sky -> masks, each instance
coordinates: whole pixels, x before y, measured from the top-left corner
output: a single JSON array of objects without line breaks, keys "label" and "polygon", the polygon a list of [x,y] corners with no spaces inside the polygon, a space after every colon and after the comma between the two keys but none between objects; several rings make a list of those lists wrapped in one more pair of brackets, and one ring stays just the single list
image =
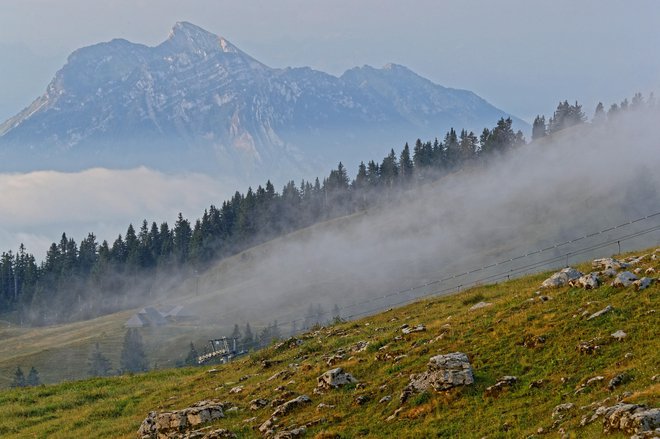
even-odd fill
[{"label": "sky", "polygon": [[91,2],[87,0],[1,0],[0,29],[0,120],[12,116],[43,92],[55,72],[74,49],[115,38],[122,38],[154,46],[166,38],[175,21],[189,21],[226,38],[252,56],[272,67],[308,66],[338,75],[350,67],[367,64],[378,67],[390,62],[401,64],[441,85],[472,90],[498,107],[529,121],[538,113],[550,115],[559,100],[580,101],[590,116],[598,101],[616,103],[638,91],[647,94],[660,89],[660,57],[656,56],[660,32],[656,27],[660,14],[660,2],[652,0],[629,2],[598,0],[540,2],[524,0],[503,0],[499,2],[418,0],[405,1],[371,0],[351,0],[319,1],[315,0],[241,1],[209,0],[114,0],[110,2]]},{"label": "sky", "polygon": [[[409,0],[405,2],[384,0],[272,0],[266,1],[244,0],[114,0],[108,3],[85,0],[0,0],[0,121],[13,116],[41,94],[69,54],[78,48],[118,38],[153,46],[165,40],[176,21],[189,21],[225,38],[260,61],[272,67],[307,66],[337,75],[352,67],[366,64],[379,67],[391,62],[401,64],[441,85],[471,90],[503,110],[531,122],[537,114],[551,115],[559,100],[580,101],[589,117],[599,100],[608,106],[638,92],[660,94],[660,58],[658,54],[660,1],[560,0],[540,2],[526,0],[472,1]],[[111,242],[130,222],[137,226],[143,219],[173,223],[179,210],[193,219],[212,203],[218,205],[235,190],[246,191],[243,187],[223,187],[198,175],[165,175],[151,170],[140,169],[110,174],[100,170],[69,174],[50,172],[0,176],[0,252],[24,242],[40,260],[50,242],[57,241],[63,230],[79,242],[90,231]],[[202,183],[206,190],[198,196],[189,196]],[[169,197],[162,197],[158,191],[164,184]]]}]

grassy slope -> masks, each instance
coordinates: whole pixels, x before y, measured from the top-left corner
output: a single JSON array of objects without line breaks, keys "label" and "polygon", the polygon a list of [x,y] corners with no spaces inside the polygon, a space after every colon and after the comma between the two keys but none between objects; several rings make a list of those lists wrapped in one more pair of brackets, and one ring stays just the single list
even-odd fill
[{"label": "grassy slope", "polygon": [[[612,402],[625,391],[633,393],[624,400],[660,406],[660,384],[651,380],[660,370],[658,312],[660,287],[657,283],[643,292],[606,286],[590,291],[568,288],[548,292],[552,301],[530,300],[547,273],[495,285],[475,288],[454,296],[426,300],[357,321],[340,324],[301,336],[305,343],[298,347],[271,348],[221,367],[215,375],[207,373],[208,367],[156,371],[140,375],[91,380],[0,392],[0,435],[4,437],[133,437],[141,421],[149,411],[182,408],[202,399],[216,398],[236,404],[240,408],[215,425],[233,430],[241,437],[259,436],[254,428],[269,417],[273,410],[270,406],[253,412],[248,409],[250,399],[261,397],[271,400],[279,397],[278,386],[284,385],[294,394],[308,394],[313,403],[296,410],[279,421],[286,427],[322,418],[326,420],[308,431],[308,438],[333,433],[345,437],[524,437],[552,424],[551,412],[558,403],[573,402],[578,407],[561,425],[574,437],[598,437],[603,433],[599,421],[585,428],[577,426],[585,411],[578,408],[610,397]],[[475,372],[475,386],[440,394],[435,393],[409,398],[395,422],[384,420],[400,406],[398,397],[410,374],[425,370],[429,356],[455,351],[467,352]],[[336,364],[354,375],[366,386],[332,391],[320,396],[312,394],[317,376],[329,369],[324,360],[342,347],[347,350],[361,339],[371,343],[367,351],[350,354]],[[484,397],[484,389],[503,375],[517,375],[520,382],[497,398]],[[575,349],[580,341],[599,338],[600,349],[596,355],[582,355]],[[428,330],[395,340],[402,324],[424,323]],[[525,334],[546,336],[545,346],[534,349],[519,345]],[[583,309],[594,313],[609,304],[615,308],[611,313],[590,321],[579,317]],[[607,380],[624,371],[630,379],[613,392],[607,391]],[[266,380],[292,363],[299,365],[293,375],[285,380]],[[576,388],[594,375],[604,375],[605,380],[576,395]],[[406,354],[400,361],[374,359],[377,353]],[[495,305],[476,311],[468,311],[471,304],[485,300]],[[245,376],[243,393],[229,395],[229,390]],[[619,343],[609,335],[622,328],[629,336]],[[265,371],[260,365],[263,358],[281,362]],[[368,395],[370,401],[358,407],[354,402],[357,395]],[[640,266],[660,268],[660,260],[647,260]],[[542,387],[529,389],[530,382],[543,379]],[[336,406],[330,409],[316,410],[320,402]],[[378,402],[384,395],[392,395],[392,402]],[[256,420],[245,424],[244,420],[256,416]],[[589,271],[588,264],[577,267]]]}]

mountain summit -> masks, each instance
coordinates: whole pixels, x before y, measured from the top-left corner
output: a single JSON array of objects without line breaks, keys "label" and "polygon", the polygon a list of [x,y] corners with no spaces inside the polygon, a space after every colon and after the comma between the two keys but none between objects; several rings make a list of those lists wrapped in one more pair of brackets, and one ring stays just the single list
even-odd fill
[{"label": "mountain summit", "polygon": [[[244,182],[254,177],[290,178],[318,172],[336,164],[340,159],[350,164],[362,159],[381,158],[391,147],[400,147],[405,141],[440,136],[451,126],[479,130],[508,115],[469,91],[441,87],[402,66],[389,64],[381,69],[366,66],[350,69],[339,77],[309,68],[271,68],[248,55],[227,40],[190,23],[178,22],[173,27],[167,39],[153,48],[119,39],[82,48],[73,52],[48,86],[46,92],[20,113],[0,125],[0,171],[25,171],[37,169],[77,170],[92,166],[125,168],[143,165],[166,170],[196,170],[240,178]],[[524,127],[524,122],[514,119],[518,127]]]}]

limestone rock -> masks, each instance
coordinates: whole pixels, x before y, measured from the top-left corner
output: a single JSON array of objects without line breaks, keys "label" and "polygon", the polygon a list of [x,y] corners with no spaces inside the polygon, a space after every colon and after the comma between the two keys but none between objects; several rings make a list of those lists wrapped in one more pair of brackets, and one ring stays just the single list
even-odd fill
[{"label": "limestone rock", "polygon": [[506,389],[514,385],[518,381],[517,377],[513,376],[504,376],[498,380],[495,384],[486,388],[485,393],[486,396],[496,397]]},{"label": "limestone rock", "polygon": [[306,395],[302,395],[288,401],[281,405],[273,412],[272,417],[276,417],[283,416],[287,414],[292,410],[297,407],[304,404],[310,403],[311,399]]},{"label": "limestone rock", "polygon": [[617,260],[613,258],[603,258],[599,259],[595,259],[592,263],[592,268],[598,268],[602,270],[606,270],[610,269],[617,270],[624,268],[628,268],[628,264]]},{"label": "limestone rock", "polygon": [[635,281],[638,279],[634,274],[629,271],[625,271],[618,274],[617,275],[612,283],[612,286],[617,287],[627,287],[631,285]]},{"label": "limestone rock", "polygon": [[180,433],[192,430],[196,426],[224,417],[224,404],[217,401],[208,401],[204,400],[184,409],[170,412],[150,412],[138,429],[137,437],[140,439],[159,439],[173,437]]},{"label": "limestone rock", "polygon": [[459,386],[470,385],[474,383],[473,371],[466,354],[459,352],[431,357],[427,366],[428,370],[426,372],[411,375],[409,384],[404,389],[401,395],[401,400],[404,401],[414,393],[424,391],[431,388],[437,391],[443,391]]},{"label": "limestone rock", "polygon": [[265,399],[253,399],[250,403],[250,410],[255,411],[259,409],[268,405],[269,401]]},{"label": "limestone rock", "polygon": [[605,308],[590,315],[587,319],[587,320],[591,320],[599,317],[613,310],[613,308],[611,305],[607,305]]},{"label": "limestone rock", "polygon": [[494,305],[491,303],[482,301],[475,304],[468,310],[473,311],[491,306]]},{"label": "limestone rock", "polygon": [[336,388],[352,383],[358,383],[358,380],[354,378],[351,374],[344,372],[342,368],[336,368],[330,370],[326,372],[322,375],[317,378],[317,387],[324,389],[332,389]]},{"label": "limestone rock", "polygon": [[627,333],[621,330],[617,330],[617,331],[611,334],[611,337],[616,339],[620,341],[627,337]]},{"label": "limestone rock", "polygon": [[561,404],[556,406],[553,410],[552,415],[551,415],[553,419],[560,419],[564,417],[569,412],[575,408],[575,404],[571,403],[564,403],[566,404]]},{"label": "limestone rock", "polygon": [[541,288],[545,289],[550,288],[559,288],[567,285],[569,281],[576,280],[584,275],[577,270],[571,267],[567,267],[556,273],[546,280],[541,284]]},{"label": "limestone rock", "polygon": [[421,332],[426,331],[426,327],[422,324],[420,324],[414,327],[407,326],[402,329],[402,333],[404,334],[408,334],[416,332]]},{"label": "limestone rock", "polygon": [[634,288],[636,291],[640,291],[645,289],[649,287],[652,283],[653,279],[646,277],[644,277],[638,280],[637,280],[632,283]]},{"label": "limestone rock", "polygon": [[582,276],[575,280],[569,281],[570,285],[576,287],[583,288],[587,290],[595,289],[599,287],[601,283],[599,276],[594,272]]},{"label": "limestone rock", "polygon": [[644,432],[650,432],[660,427],[660,408],[648,408],[641,405],[620,403],[610,407],[602,407],[596,410],[595,417],[603,417],[604,434],[611,433],[616,431],[620,431],[630,434],[644,434]]}]

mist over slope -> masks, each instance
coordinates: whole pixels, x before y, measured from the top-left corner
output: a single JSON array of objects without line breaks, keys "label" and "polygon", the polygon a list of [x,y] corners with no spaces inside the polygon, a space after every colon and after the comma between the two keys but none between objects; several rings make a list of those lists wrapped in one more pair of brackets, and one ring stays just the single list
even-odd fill
[{"label": "mist over slope", "polygon": [[[318,303],[328,309],[334,304],[344,307],[362,299],[378,297],[536,250],[660,211],[659,138],[653,127],[658,114],[630,113],[607,125],[578,127],[523,147],[483,167],[479,166],[451,175],[413,192],[402,192],[392,204],[319,227],[312,228],[248,251],[234,264],[223,263],[200,279],[200,291],[210,295],[200,301],[200,312],[213,314],[219,319],[270,321],[274,318],[300,320],[309,304]],[[488,275],[512,269],[548,257],[575,251],[658,223],[657,217],[618,229],[611,230],[552,251],[438,285],[420,289],[413,294],[421,294],[440,288],[461,286]],[[622,243],[624,250],[652,244],[660,239],[656,233]],[[346,310],[345,315],[366,311],[368,307],[389,306],[385,301]],[[618,250],[614,245],[592,253],[612,254]]]}]

